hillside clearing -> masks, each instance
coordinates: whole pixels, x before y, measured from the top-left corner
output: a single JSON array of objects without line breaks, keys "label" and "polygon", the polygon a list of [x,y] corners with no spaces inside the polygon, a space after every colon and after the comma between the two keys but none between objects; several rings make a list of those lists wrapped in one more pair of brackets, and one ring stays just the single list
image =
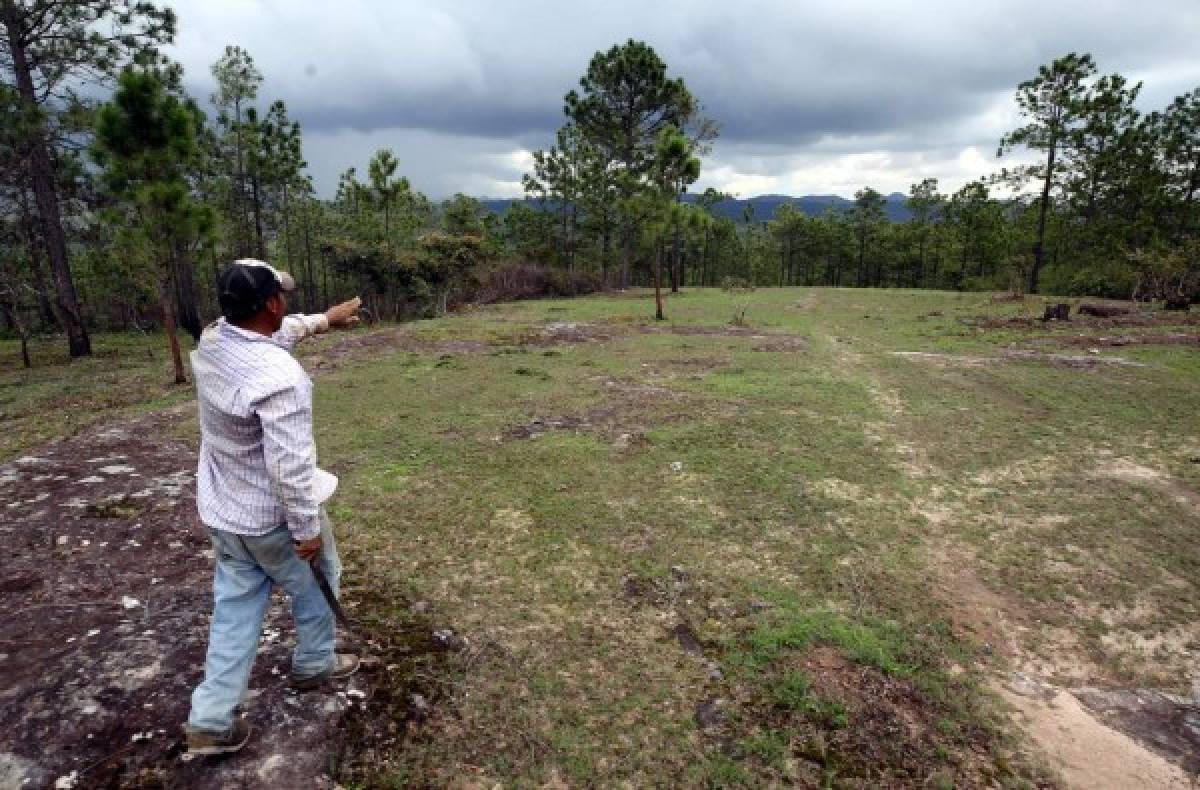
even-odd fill
[{"label": "hillside clearing", "polygon": [[[1191,688],[1197,672],[1200,554],[1190,542],[1200,524],[1200,417],[1193,408],[1200,358],[1187,342],[1105,343],[1112,326],[1045,327],[1013,319],[1041,314],[1041,300],[1000,304],[978,294],[778,288],[739,296],[697,289],[670,299],[665,326],[642,320],[648,302],[606,297],[496,306],[444,319],[323,340],[303,355],[317,378],[317,433],[322,461],[343,479],[334,507],[352,600],[383,642],[394,629],[437,630],[442,646],[393,689],[387,672],[373,672],[367,710],[346,720],[355,737],[338,750],[339,778],[365,784],[797,784],[852,786],[1182,786],[1200,767],[1200,726]],[[53,502],[37,501],[28,462],[0,475],[13,529],[55,531]],[[3,592],[6,607],[66,602],[58,585],[29,580]],[[135,515],[114,506],[74,523],[92,531],[126,529]],[[155,430],[193,441],[195,428],[187,409],[164,416]],[[1173,338],[1196,330],[1186,314],[1135,331]],[[1108,763],[1086,760],[1097,732],[1122,756]],[[44,458],[33,439],[16,438],[5,452]],[[1133,705],[1125,690],[1157,689],[1154,704]],[[6,410],[21,414],[25,389],[6,389]],[[5,663],[21,659],[16,635],[5,637]],[[1066,366],[1056,356],[1129,361]],[[737,308],[747,304],[748,329],[727,327]],[[0,749],[30,760],[12,735]],[[389,733],[382,713],[411,720]]]}]

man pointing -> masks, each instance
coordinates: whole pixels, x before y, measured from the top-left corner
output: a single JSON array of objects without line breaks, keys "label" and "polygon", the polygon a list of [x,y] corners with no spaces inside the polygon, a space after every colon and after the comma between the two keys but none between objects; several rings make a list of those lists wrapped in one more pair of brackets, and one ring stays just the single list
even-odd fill
[{"label": "man pointing", "polygon": [[316,333],[356,324],[360,300],[356,298],[316,315],[287,315],[287,294],[296,287],[292,277],[259,260],[241,259],[224,268],[217,281],[222,318],[205,330],[191,358],[198,394],[201,441],[197,478],[197,505],[200,518],[209,530],[215,555],[214,606],[203,682],[195,689],[185,731],[190,755],[218,754],[238,751],[249,739],[250,725],[232,712],[245,695],[272,587],[282,587],[290,599],[297,637],[289,681],[303,690],[352,674],[360,666],[358,656],[335,653],[335,619],[307,563],[318,562],[336,593],[341,568],[331,527],[322,504],[336,489],[336,477],[317,468],[312,426],[312,382],[290,352],[297,342]]}]

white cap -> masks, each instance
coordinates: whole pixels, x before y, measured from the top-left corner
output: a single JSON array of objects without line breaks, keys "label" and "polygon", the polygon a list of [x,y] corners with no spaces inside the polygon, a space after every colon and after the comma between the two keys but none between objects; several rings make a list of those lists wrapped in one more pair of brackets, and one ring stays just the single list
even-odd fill
[{"label": "white cap", "polygon": [[295,290],[295,282],[293,277],[288,273],[276,269],[268,263],[259,259],[247,258],[244,258],[233,261],[234,264],[248,266],[262,267],[268,269],[274,276],[283,291],[290,292]]}]

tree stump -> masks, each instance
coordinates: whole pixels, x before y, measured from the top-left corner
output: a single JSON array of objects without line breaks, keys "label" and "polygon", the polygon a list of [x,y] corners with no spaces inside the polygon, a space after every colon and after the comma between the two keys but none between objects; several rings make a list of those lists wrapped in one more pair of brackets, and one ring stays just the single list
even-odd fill
[{"label": "tree stump", "polygon": [[1069,304],[1065,303],[1060,303],[1052,305],[1046,305],[1042,320],[1047,322],[1052,321],[1069,321]]},{"label": "tree stump", "polygon": [[1099,317],[1109,318],[1122,315],[1126,315],[1131,312],[1129,308],[1113,306],[1084,303],[1079,306],[1077,312],[1082,315],[1089,315]]}]

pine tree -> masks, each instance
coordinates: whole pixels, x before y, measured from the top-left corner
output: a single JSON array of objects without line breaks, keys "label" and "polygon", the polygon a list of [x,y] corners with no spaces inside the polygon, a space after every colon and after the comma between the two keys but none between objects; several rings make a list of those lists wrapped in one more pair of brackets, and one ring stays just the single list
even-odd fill
[{"label": "pine tree", "polygon": [[1062,182],[1061,166],[1058,160],[1064,148],[1071,145],[1073,136],[1078,130],[1086,115],[1087,80],[1095,73],[1096,67],[1090,55],[1071,53],[1040,67],[1037,76],[1019,84],[1015,98],[1022,115],[1029,123],[1003,136],[998,151],[998,157],[1020,146],[1046,153],[1045,163],[1036,166],[1021,168],[1005,174],[1013,183],[1020,185],[1034,179],[1042,182],[1036,236],[1032,249],[1033,259],[1030,269],[1028,291],[1037,294],[1039,275],[1044,263],[1046,230],[1053,189]]},{"label": "pine tree", "polygon": [[[881,228],[886,221],[884,210],[885,201],[882,195],[871,187],[866,187],[855,193],[854,206],[850,213],[850,221],[853,227],[857,246],[857,283],[859,287],[866,287],[872,284],[871,261],[878,255],[869,255],[868,252],[877,253],[876,244],[881,233]],[[875,277],[875,284],[879,285],[879,277]]]},{"label": "pine tree", "polygon": [[[631,39],[624,44],[594,55],[585,74],[580,81],[580,91],[571,90],[565,97],[565,113],[589,143],[599,150],[604,159],[612,163],[619,204],[631,209],[638,203],[632,199],[654,189],[649,182],[660,134],[668,127],[683,128],[695,116],[697,104],[681,78],[667,78],[665,64],[649,45]],[[626,212],[621,218],[622,245],[621,288],[629,286],[637,217]]]},{"label": "pine tree", "polygon": [[246,115],[256,97],[263,78],[249,53],[239,46],[227,46],[221,56],[210,69],[217,84],[217,91],[210,98],[218,110],[217,124],[223,133],[222,137],[229,149],[227,155],[227,169],[230,179],[228,216],[234,231],[234,254],[238,258],[254,255],[251,216],[247,208],[247,173],[248,133],[253,131],[253,124],[247,124]]},{"label": "pine tree", "polygon": [[173,360],[176,384],[187,382],[176,334],[176,319],[171,283],[172,263],[179,250],[211,227],[211,212],[192,198],[189,178],[200,154],[196,133],[204,119],[194,102],[179,98],[166,87],[177,83],[171,74],[155,69],[129,69],[122,73],[113,101],[97,109],[93,158],[103,169],[103,184],[111,195],[119,199],[132,221],[123,224],[123,234],[135,245],[143,245],[155,265],[163,323]]},{"label": "pine tree", "polygon": [[0,39],[0,73],[11,79],[22,102],[30,111],[31,122],[25,127],[27,150],[27,173],[36,204],[38,220],[55,286],[58,314],[66,332],[71,357],[86,356],[92,352],[72,276],[48,125],[54,106],[71,106],[79,100],[75,90],[82,84],[108,82],[124,62],[134,59],[147,62],[156,55],[155,47],[172,41],[175,27],[175,13],[138,0],[0,0],[0,19],[5,33]]}]

